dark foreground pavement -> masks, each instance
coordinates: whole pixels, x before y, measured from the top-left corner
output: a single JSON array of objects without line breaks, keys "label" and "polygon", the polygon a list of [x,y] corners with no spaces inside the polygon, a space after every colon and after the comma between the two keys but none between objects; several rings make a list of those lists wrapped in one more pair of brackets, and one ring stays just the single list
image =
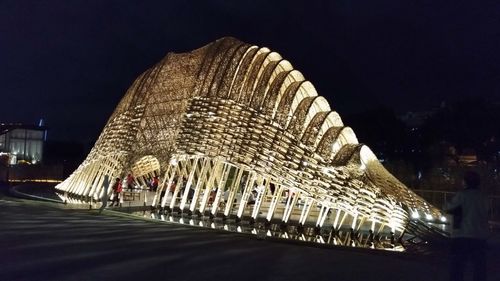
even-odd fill
[{"label": "dark foreground pavement", "polygon": [[[116,216],[109,212],[100,216],[94,211],[64,209],[62,205],[2,197],[0,203],[0,280],[177,280],[340,280],[344,281],[353,280],[447,280],[447,262],[441,257],[419,257],[407,255],[336,249],[325,249],[294,244],[273,242],[236,234],[215,232],[210,230],[166,223],[158,223]],[[499,271],[492,266],[490,274],[498,276]]]}]

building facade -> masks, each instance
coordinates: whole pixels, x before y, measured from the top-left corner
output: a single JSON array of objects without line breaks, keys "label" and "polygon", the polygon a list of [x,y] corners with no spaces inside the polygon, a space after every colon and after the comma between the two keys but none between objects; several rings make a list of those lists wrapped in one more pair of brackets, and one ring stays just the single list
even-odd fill
[{"label": "building facade", "polygon": [[8,154],[9,160],[9,164],[14,165],[18,163],[23,162],[34,164],[42,162],[43,158],[43,150],[46,137],[47,128],[45,126],[41,126],[22,124],[2,124],[0,126],[0,153]]}]

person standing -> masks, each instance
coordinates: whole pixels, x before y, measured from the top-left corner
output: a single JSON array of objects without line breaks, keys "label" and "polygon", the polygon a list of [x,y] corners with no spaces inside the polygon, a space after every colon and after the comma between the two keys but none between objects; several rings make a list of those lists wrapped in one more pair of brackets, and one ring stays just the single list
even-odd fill
[{"label": "person standing", "polygon": [[132,174],[130,172],[127,176],[126,180],[127,186],[130,192],[131,191],[134,189],[134,180],[135,180]]},{"label": "person standing", "polygon": [[122,187],[121,180],[120,178],[116,178],[116,180],[113,186],[113,192],[114,192],[113,196],[113,200],[111,206],[115,205],[114,204],[114,202],[116,202],[116,206],[119,206],[121,193],[122,191]]},{"label": "person standing", "polygon": [[471,261],[473,265],[473,273],[475,281],[481,281],[486,280],[486,242],[488,235],[488,205],[485,197],[480,190],[480,178],[478,174],[471,171],[465,173],[463,181],[465,188],[457,193],[448,204],[445,205],[444,210],[454,216],[452,233],[450,280],[455,281],[463,281],[464,269],[467,261]]},{"label": "person standing", "polygon": [[158,176],[154,176],[152,180],[151,181],[151,190],[154,192],[156,192],[159,185],[159,180]]},{"label": "person standing", "polygon": [[100,215],[107,206],[108,202],[108,196],[109,180],[109,176],[107,175],[104,176],[103,185],[103,191],[101,199],[101,206],[99,212]]}]

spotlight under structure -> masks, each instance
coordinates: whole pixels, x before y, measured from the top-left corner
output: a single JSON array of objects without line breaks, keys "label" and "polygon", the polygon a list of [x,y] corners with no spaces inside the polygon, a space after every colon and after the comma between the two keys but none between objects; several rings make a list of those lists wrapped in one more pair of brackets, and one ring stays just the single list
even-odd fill
[{"label": "spotlight under structure", "polygon": [[427,214],[432,218],[442,218],[441,212],[410,190],[387,171],[368,147],[359,143],[352,129],[345,125],[326,99],[317,93],[312,83],[277,53],[265,47],[261,48],[227,37],[187,53],[168,53],[165,58],[139,76],[128,90],[112,114],[87,158],[68,178],[56,187],[67,194],[96,200],[102,196],[105,174],[111,178],[122,177],[131,171],[139,181],[159,174],[161,181],[152,203],[152,207],[167,207],[198,214],[256,221],[277,221],[283,224],[311,225],[317,228],[350,229],[354,233],[365,228],[376,234],[382,232],[401,235],[415,219],[412,214]]}]

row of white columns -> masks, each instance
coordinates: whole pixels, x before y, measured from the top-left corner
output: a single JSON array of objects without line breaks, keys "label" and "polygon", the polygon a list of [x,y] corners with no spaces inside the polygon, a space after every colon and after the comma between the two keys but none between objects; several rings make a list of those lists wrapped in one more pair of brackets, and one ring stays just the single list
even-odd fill
[{"label": "row of white columns", "polygon": [[[281,220],[284,224],[288,223],[295,209],[298,205],[299,200],[303,201],[298,219],[299,224],[304,225],[311,220],[310,215],[314,206],[319,204],[319,214],[314,219],[316,227],[323,227],[330,215],[334,215],[332,225],[335,230],[345,226],[346,218],[351,218],[350,227],[357,232],[367,220],[371,223],[371,230],[376,234],[389,226],[394,233],[395,229],[387,224],[371,218],[366,218],[359,215],[356,210],[346,211],[345,208],[322,204],[298,190],[276,183],[275,193],[271,193],[271,179],[258,174],[253,171],[227,163],[223,159],[198,156],[187,159],[174,161],[168,167],[162,182],[156,193],[152,203],[153,207],[159,207],[164,208],[169,203],[168,208],[173,209],[178,206],[182,211],[199,212],[203,214],[208,211],[213,216],[220,212],[226,217],[233,214],[240,219],[244,216],[246,209],[254,220],[258,218],[265,201],[269,202],[267,212],[263,215],[269,223],[275,216],[278,206],[283,200],[284,194],[288,192],[284,205],[284,209]],[[250,209],[248,203],[251,195],[254,190],[258,191],[253,205]],[[242,194],[238,202],[234,204],[238,194]],[[164,197],[160,200],[160,195],[164,191]],[[175,189],[169,189],[175,183]],[[232,174],[231,181],[228,177]],[[170,197],[170,203],[166,198]],[[260,188],[254,189],[255,185]],[[171,192],[171,197],[167,196]]]}]

